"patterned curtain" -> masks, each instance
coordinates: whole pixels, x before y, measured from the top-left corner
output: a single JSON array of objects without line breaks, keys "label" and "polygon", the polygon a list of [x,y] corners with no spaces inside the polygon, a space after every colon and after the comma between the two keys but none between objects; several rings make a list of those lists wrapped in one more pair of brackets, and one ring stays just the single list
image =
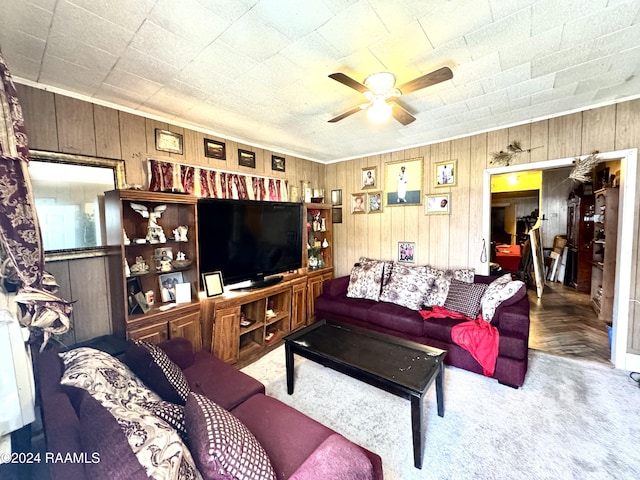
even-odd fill
[{"label": "patterned curtain", "polygon": [[43,282],[44,272],[44,253],[28,169],[29,156],[28,143],[22,112],[12,78],[4,59],[0,53],[0,172],[0,259],[5,280],[22,286],[16,297],[16,302],[20,303],[22,316],[20,322],[34,330],[43,331],[43,349],[51,334],[59,334],[68,331],[71,304],[58,298],[49,291],[43,288],[43,283],[55,284],[55,280]]},{"label": "patterned curtain", "polygon": [[197,196],[211,198],[240,199],[277,201],[288,201],[288,182],[285,180],[220,171],[212,169],[150,159],[149,164],[150,177],[149,184],[149,191],[173,191],[186,192]]}]

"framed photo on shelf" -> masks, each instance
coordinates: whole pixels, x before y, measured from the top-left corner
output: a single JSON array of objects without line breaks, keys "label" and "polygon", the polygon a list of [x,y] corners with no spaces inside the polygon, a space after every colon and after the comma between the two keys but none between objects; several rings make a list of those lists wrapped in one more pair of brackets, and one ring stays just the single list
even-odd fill
[{"label": "framed photo on shelf", "polygon": [[414,257],[415,247],[415,242],[398,242],[398,262],[403,263],[414,263],[415,261]]},{"label": "framed photo on shelf", "polygon": [[381,190],[376,192],[370,192],[367,194],[368,204],[368,213],[382,213],[382,194]]},{"label": "framed photo on shelf", "polygon": [[255,152],[253,152],[241,149],[238,149],[238,161],[239,165],[244,167],[255,168],[256,162]]},{"label": "framed photo on shelf", "polygon": [[182,303],[190,303],[192,299],[191,290],[191,285],[188,281],[184,283],[177,283],[175,286],[175,302],[179,304]]},{"label": "framed photo on shelf", "polygon": [[450,161],[439,162],[434,164],[434,187],[440,187],[455,186],[457,183],[457,160],[448,160]]},{"label": "framed photo on shelf", "polygon": [[204,151],[205,157],[217,159],[222,160],[226,160],[226,146],[224,142],[220,142],[212,139],[204,138]]},{"label": "framed photo on shelf", "polygon": [[372,166],[363,168],[362,167],[361,187],[362,189],[375,188],[377,183],[377,167]]},{"label": "framed photo on shelf", "polygon": [[280,156],[272,155],[271,163],[272,169],[272,170],[276,171],[285,172],[286,163],[286,159],[285,158]]},{"label": "framed photo on shelf", "polygon": [[384,178],[385,184],[384,190],[385,206],[394,206],[422,205],[423,159],[423,157],[411,159],[391,162],[385,164],[385,174]]},{"label": "framed photo on shelf", "polygon": [[357,193],[351,195],[351,214],[362,214],[366,213],[366,193]]},{"label": "framed photo on shelf", "polygon": [[127,279],[127,288],[128,310],[129,315],[140,313],[144,313],[144,311],[138,300],[139,296],[137,295],[140,294],[144,299],[144,295],[142,292],[142,287],[141,282],[139,277],[132,277]]},{"label": "framed photo on shelf", "polygon": [[207,297],[212,297],[220,295],[224,293],[224,285],[221,271],[214,271],[216,272],[204,273],[202,275],[203,283],[205,288],[205,292]]},{"label": "framed photo on shelf", "polygon": [[174,273],[159,274],[159,280],[161,296],[161,302],[176,302],[176,285],[183,283],[183,277],[182,272],[172,272]]},{"label": "framed photo on shelf", "polygon": [[155,129],[155,146],[156,150],[161,151],[178,154],[183,154],[183,135],[166,130],[159,129]]},{"label": "framed photo on shelf", "polygon": [[332,206],[341,206],[342,204],[342,191],[341,189],[331,190],[331,202]]},{"label": "framed photo on shelf", "polygon": [[429,194],[425,195],[425,214],[428,215],[438,215],[436,214],[446,215],[450,214],[450,194],[449,193],[445,194]]}]

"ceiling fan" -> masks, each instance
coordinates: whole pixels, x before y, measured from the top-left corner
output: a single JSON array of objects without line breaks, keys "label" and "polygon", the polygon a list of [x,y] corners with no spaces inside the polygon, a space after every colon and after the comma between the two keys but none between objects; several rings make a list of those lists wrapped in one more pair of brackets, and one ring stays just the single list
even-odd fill
[{"label": "ceiling fan", "polygon": [[403,125],[407,125],[414,121],[415,117],[404,108],[399,102],[398,97],[442,82],[453,78],[453,73],[449,67],[442,67],[434,71],[414,79],[395,88],[396,77],[390,72],[381,72],[370,75],[365,79],[363,84],[342,73],[332,73],[329,77],[364,94],[367,101],[333,118],[329,122],[334,123],[362,110],[367,110],[367,118],[376,123],[380,123],[392,116]]}]

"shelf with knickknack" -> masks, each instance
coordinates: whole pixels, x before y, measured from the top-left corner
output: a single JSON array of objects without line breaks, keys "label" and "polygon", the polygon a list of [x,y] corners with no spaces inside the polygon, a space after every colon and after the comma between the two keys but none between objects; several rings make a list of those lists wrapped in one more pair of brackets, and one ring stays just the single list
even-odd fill
[{"label": "shelf with knickknack", "polygon": [[175,336],[189,337],[196,349],[201,349],[199,306],[197,294],[198,277],[197,240],[197,200],[194,196],[136,190],[114,190],[105,193],[105,207],[107,227],[107,243],[110,247],[109,276],[114,324],[114,334],[124,334],[129,338],[145,338],[154,342],[162,341]]},{"label": "shelf with knickknack", "polygon": [[304,203],[304,212],[307,223],[304,237],[305,241],[305,248],[303,248],[303,266],[307,268],[307,291],[306,295],[307,309],[307,325],[315,320],[315,300],[322,292],[323,285],[325,281],[333,278],[333,242],[332,205],[322,203]]}]

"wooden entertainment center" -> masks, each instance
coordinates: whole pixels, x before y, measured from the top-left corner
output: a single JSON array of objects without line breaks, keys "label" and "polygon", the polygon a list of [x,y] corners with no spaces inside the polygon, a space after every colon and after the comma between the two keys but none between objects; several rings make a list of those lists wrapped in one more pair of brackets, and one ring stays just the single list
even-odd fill
[{"label": "wooden entertainment center", "polygon": [[[105,207],[107,227],[107,240],[110,250],[109,264],[113,331],[130,339],[138,338],[157,343],[173,337],[187,337],[197,350],[204,349],[212,352],[228,363],[247,364],[282,343],[283,336],[314,321],[314,300],[321,293],[324,281],[333,277],[331,206],[324,204],[303,204],[307,227],[303,231],[302,268],[283,274],[283,280],[275,285],[257,289],[228,291],[216,297],[205,298],[199,275],[197,219],[197,198],[189,195],[132,190],[113,190],[105,194]],[[164,274],[174,274],[190,285],[191,295],[185,302],[176,304],[163,297],[166,293],[161,282]],[[154,213],[157,208],[156,223],[163,228],[165,237],[149,242],[149,218],[142,215]],[[322,264],[314,268],[308,266],[311,252],[322,258]],[[135,299],[134,293],[153,297],[153,304],[142,308],[138,303],[145,303],[140,295]],[[179,227],[187,227],[186,239],[177,239],[174,231]],[[158,252],[171,251],[171,262],[158,258]],[[176,261],[177,252],[185,253],[186,262]]]}]

